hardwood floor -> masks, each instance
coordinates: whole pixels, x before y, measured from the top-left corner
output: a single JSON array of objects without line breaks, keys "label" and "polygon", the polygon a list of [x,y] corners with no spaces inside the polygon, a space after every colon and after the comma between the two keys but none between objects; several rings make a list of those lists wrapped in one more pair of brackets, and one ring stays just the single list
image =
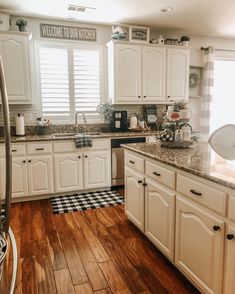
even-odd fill
[{"label": "hardwood floor", "polygon": [[[199,293],[176,269],[125,216],[123,206],[118,206],[59,215],[53,215],[49,200],[36,201],[13,204],[11,226],[16,236],[19,258],[19,269],[15,294],[55,294],[83,294],[138,293],[145,294],[149,293],[160,294],[173,293],[178,294]],[[5,267],[10,273],[11,263],[11,256],[9,256]],[[5,280],[5,286],[10,278],[9,276]]]}]

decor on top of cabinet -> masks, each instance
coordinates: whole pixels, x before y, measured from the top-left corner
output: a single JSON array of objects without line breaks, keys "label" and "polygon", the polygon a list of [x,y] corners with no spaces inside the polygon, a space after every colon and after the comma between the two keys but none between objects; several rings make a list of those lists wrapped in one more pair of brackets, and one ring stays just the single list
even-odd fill
[{"label": "decor on top of cabinet", "polygon": [[178,39],[168,38],[164,40],[164,44],[167,45],[178,45],[179,41]]},{"label": "decor on top of cabinet", "polygon": [[129,40],[132,42],[138,42],[149,43],[150,33],[150,29],[146,27],[131,26],[129,29]]},{"label": "decor on top of cabinet", "polygon": [[16,21],[16,26],[18,26],[20,32],[25,32],[26,30],[26,26],[28,25],[28,21],[24,19],[21,18]]},{"label": "decor on top of cabinet", "polygon": [[97,111],[99,112],[99,114],[103,116],[106,123],[109,123],[110,121],[111,116],[113,111],[113,105],[109,102],[104,102],[100,103],[97,107]]},{"label": "decor on top of cabinet", "polygon": [[179,44],[180,43],[182,46],[187,47],[188,47],[189,42],[190,38],[189,36],[181,36]]},{"label": "decor on top of cabinet", "polygon": [[127,38],[127,32],[126,28],[123,27],[119,25],[115,26],[112,26],[112,33],[111,38],[115,40],[126,40]]},{"label": "decor on top of cabinet", "polygon": [[0,31],[9,31],[10,29],[10,18],[9,14],[1,13],[0,14]]}]

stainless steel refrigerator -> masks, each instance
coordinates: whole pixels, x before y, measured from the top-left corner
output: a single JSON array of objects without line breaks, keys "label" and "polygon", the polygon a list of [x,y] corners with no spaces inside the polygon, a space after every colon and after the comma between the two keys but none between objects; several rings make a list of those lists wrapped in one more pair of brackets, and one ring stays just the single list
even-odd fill
[{"label": "stainless steel refrigerator", "polygon": [[[0,194],[0,293],[9,294],[13,294],[15,285],[17,270],[17,249],[15,240],[14,235],[10,227],[11,206],[12,184],[12,163],[11,144],[10,121],[8,100],[7,93],[6,84],[2,60],[0,55],[0,94],[2,105],[1,105],[3,116],[4,127],[5,147],[5,188],[0,190],[4,191],[4,195]],[[11,277],[10,281],[4,284],[4,290],[1,290],[1,287],[3,287],[3,280],[10,274],[3,271],[7,268],[3,265],[6,260],[6,256],[8,255],[10,250],[12,250],[12,258],[13,258],[11,270]]]}]

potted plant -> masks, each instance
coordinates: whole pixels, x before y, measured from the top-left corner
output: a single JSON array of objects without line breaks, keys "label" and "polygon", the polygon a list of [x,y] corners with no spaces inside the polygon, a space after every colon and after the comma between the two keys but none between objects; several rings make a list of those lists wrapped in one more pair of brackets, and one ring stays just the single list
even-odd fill
[{"label": "potted plant", "polygon": [[18,26],[19,30],[19,31],[24,32],[26,31],[26,27],[28,23],[27,20],[22,19],[18,19],[16,22],[16,26]]},{"label": "potted plant", "polygon": [[104,117],[105,122],[108,123],[110,122],[110,118],[113,111],[113,107],[111,103],[109,102],[103,102],[98,105],[97,109],[100,115],[103,115]]},{"label": "potted plant", "polygon": [[188,45],[190,38],[189,36],[181,36],[180,40],[180,44],[183,46],[188,47]]}]

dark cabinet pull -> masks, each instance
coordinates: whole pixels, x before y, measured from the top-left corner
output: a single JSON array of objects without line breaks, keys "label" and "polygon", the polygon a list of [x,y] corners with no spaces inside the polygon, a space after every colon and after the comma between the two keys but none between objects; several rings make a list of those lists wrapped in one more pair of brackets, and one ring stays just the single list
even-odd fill
[{"label": "dark cabinet pull", "polygon": [[31,160],[28,160],[29,163],[31,163]]},{"label": "dark cabinet pull", "polygon": [[138,98],[141,98],[141,96],[138,96]]},{"label": "dark cabinet pull", "polygon": [[23,160],[23,163],[26,163],[26,160]]},{"label": "dark cabinet pull", "polygon": [[195,191],[194,189],[190,189],[190,192],[195,195],[200,196],[203,194],[200,192]]},{"label": "dark cabinet pull", "polygon": [[170,96],[166,96],[169,98],[170,98]]},{"label": "dark cabinet pull", "polygon": [[134,164],[135,164],[135,162],[131,160],[129,160],[129,163]]},{"label": "dark cabinet pull", "polygon": [[233,240],[235,238],[233,234],[227,234],[227,236],[226,236],[228,240]]},{"label": "dark cabinet pull", "polygon": [[147,183],[143,183],[144,188],[146,185],[147,187]]},{"label": "dark cabinet pull", "polygon": [[41,151],[45,149],[43,148],[37,148],[34,150],[39,151]]},{"label": "dark cabinet pull", "polygon": [[85,154],[85,158],[88,158],[87,154],[86,156]]},{"label": "dark cabinet pull", "polygon": [[161,174],[157,172],[153,172],[153,174],[157,176],[161,176]]},{"label": "dark cabinet pull", "polygon": [[216,225],[214,225],[213,228],[214,231],[219,231],[220,230],[220,226]]},{"label": "dark cabinet pull", "polygon": [[81,157],[82,156],[78,156],[79,160]]},{"label": "dark cabinet pull", "polygon": [[17,149],[13,149],[12,152],[17,152]]},{"label": "dark cabinet pull", "polygon": [[141,182],[142,184],[142,180],[138,180],[139,185]]},{"label": "dark cabinet pull", "polygon": [[146,98],[146,96],[143,97]]}]

